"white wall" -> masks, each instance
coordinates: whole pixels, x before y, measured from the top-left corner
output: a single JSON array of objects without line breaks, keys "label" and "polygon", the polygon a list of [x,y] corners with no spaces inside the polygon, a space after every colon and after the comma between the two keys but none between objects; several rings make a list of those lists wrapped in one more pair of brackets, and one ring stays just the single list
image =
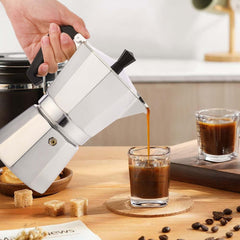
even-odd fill
[{"label": "white wall", "polygon": [[[92,0],[62,0],[60,1],[84,19],[91,34],[91,43],[100,49],[113,56],[117,56],[125,48],[133,51],[137,57],[183,58],[194,58],[201,59],[204,53],[215,51],[227,51],[228,47],[228,17],[224,15],[219,16],[197,11],[191,6],[191,0]],[[1,34],[0,41],[0,52],[20,51],[21,49],[16,39],[11,26],[2,6],[0,4],[0,30]],[[237,35],[236,40],[237,44],[236,48],[240,50],[240,30],[239,26],[240,14],[238,14],[236,23]]]}]

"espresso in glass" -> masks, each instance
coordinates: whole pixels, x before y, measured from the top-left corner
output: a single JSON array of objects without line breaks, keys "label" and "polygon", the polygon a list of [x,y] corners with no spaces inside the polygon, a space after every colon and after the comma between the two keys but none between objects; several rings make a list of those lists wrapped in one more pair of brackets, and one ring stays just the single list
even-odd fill
[{"label": "espresso in glass", "polygon": [[166,206],[168,202],[169,188],[169,179],[170,161],[169,157],[170,153],[170,149],[167,147],[150,147],[149,155],[147,147],[134,147],[129,150],[129,170],[130,184],[131,196],[130,200],[132,205],[138,207],[161,207]]},{"label": "espresso in glass", "polygon": [[230,160],[238,155],[238,134],[239,116],[239,112],[235,110],[223,109],[207,109],[196,112],[197,128],[198,135],[199,153],[199,158],[209,161],[216,162],[222,162]]}]

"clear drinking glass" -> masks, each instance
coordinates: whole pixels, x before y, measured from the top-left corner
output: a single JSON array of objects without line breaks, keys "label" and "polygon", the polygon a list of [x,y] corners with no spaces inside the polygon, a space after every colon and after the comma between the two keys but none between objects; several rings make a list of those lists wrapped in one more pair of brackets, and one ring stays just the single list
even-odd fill
[{"label": "clear drinking glass", "polygon": [[238,156],[239,148],[239,111],[235,110],[226,109],[220,108],[215,108],[213,109],[207,109],[201,110],[196,112],[196,120],[197,132],[199,155],[199,159],[201,159],[212,162],[223,162],[231,160],[233,158]]},{"label": "clear drinking glass", "polygon": [[130,200],[132,205],[136,207],[162,207],[166,206],[168,202],[169,190],[170,159],[170,147],[150,147],[150,154],[148,155],[148,147],[133,147],[129,150],[128,154],[129,160],[129,167],[130,185],[131,195]]}]

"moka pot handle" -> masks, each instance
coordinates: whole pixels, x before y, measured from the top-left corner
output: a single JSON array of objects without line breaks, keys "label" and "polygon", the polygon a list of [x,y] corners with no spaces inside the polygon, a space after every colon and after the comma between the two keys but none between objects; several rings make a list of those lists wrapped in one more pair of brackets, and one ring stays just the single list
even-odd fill
[{"label": "moka pot handle", "polygon": [[[39,85],[43,82],[43,78],[38,76],[37,75],[39,66],[44,62],[43,55],[41,48],[40,49],[26,73],[27,76],[31,82],[35,85]],[[74,39],[74,37],[77,33],[74,29],[73,27],[68,25],[69,26],[60,26],[61,32],[65,32],[66,33],[73,39]],[[49,79],[54,79],[55,75],[56,74],[48,74],[47,77]]]}]

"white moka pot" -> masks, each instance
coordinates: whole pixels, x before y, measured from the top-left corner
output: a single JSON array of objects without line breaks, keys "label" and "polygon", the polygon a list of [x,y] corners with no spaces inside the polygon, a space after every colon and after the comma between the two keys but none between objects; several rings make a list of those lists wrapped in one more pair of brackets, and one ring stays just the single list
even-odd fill
[{"label": "white moka pot", "polygon": [[0,159],[8,168],[28,186],[32,189],[40,193],[45,192],[58,175],[77,151],[79,145],[82,145],[99,132],[118,119],[141,113],[146,113],[147,106],[137,92],[127,75],[123,71],[120,75],[116,74],[121,71],[121,66],[123,59],[111,66],[111,59],[92,47],[82,36],[78,34],[77,38],[79,46],[77,50],[53,83],[48,89],[47,93],[40,99],[38,105],[32,106],[0,130]]}]

